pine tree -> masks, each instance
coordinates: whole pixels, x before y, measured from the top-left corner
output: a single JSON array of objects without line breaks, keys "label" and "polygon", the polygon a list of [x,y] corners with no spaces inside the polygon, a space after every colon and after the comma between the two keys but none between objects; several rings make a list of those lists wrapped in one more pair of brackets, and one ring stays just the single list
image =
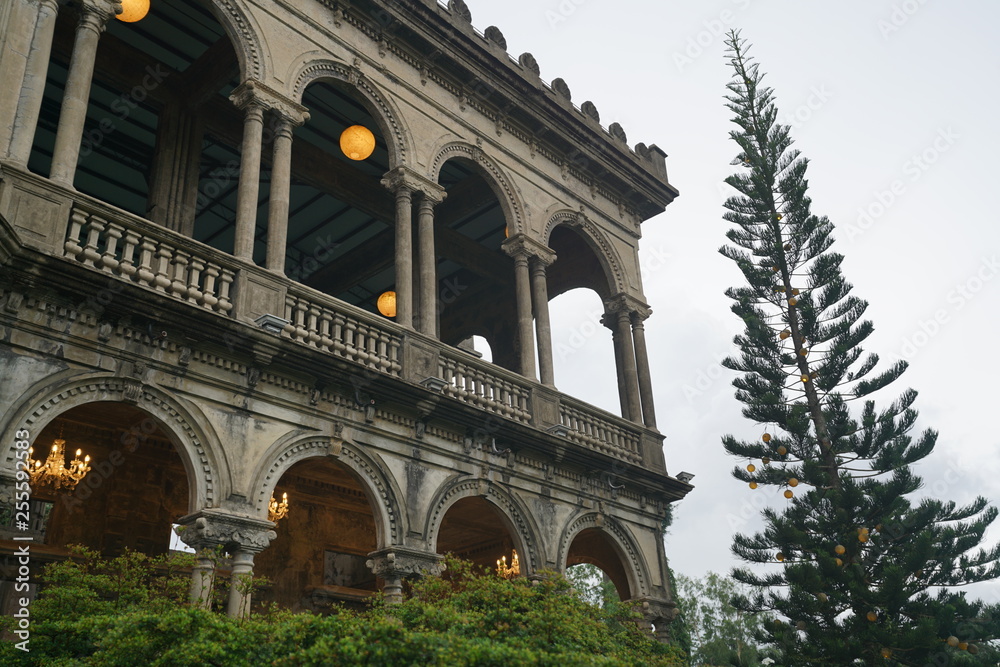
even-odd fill
[{"label": "pine tree", "polygon": [[733,474],[752,488],[783,488],[785,509],[765,508],[762,532],[734,537],[733,552],[755,567],[734,569],[733,578],[751,587],[754,593],[734,598],[736,606],[749,612],[773,611],[780,619],[766,625],[759,639],[779,649],[778,665],[915,665],[978,664],[1000,633],[1000,607],[969,599],[953,587],[1000,577],[1000,546],[982,548],[984,532],[998,514],[981,496],[966,507],[942,500],[911,498],[922,484],[910,467],[932,453],[938,434],[931,429],[914,436],[916,392],[909,388],[883,408],[875,405],[907,367],[904,361],[884,366],[874,354],[865,355],[861,346],[874,329],[864,318],[867,302],[855,296],[841,272],[842,255],[832,252],[833,223],[811,213],[806,180],[807,161],[791,148],[790,127],[778,123],[775,99],[736,31],[727,36],[729,61],[734,72],[726,98],[738,127],[729,134],[739,147],[738,172],[725,179],[738,193],[727,200],[725,219],[733,224],[721,253],[736,262],[748,284],[728,290],[733,312],[745,323],[745,331],[733,340],[740,351],[723,364],[740,374],[733,383],[745,417],[764,428],[762,438],[747,442],[728,435],[722,440],[727,451],[743,461]]}]

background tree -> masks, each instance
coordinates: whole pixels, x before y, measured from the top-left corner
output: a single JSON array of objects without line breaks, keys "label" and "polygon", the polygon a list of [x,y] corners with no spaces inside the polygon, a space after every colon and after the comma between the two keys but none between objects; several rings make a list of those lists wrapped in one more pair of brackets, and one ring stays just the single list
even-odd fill
[{"label": "background tree", "polygon": [[755,636],[760,632],[763,625],[773,619],[766,613],[757,614],[747,613],[731,605],[733,597],[739,593],[741,587],[733,579],[710,571],[704,578],[694,578],[683,575],[677,575],[677,598],[681,615],[689,630],[691,637],[690,661],[692,666],[705,667],[757,667],[768,654],[760,652]]},{"label": "background tree", "polygon": [[981,548],[984,532],[998,514],[981,496],[966,507],[931,498],[910,499],[922,484],[910,467],[932,453],[938,433],[929,429],[913,437],[915,392],[909,389],[880,409],[873,396],[896,380],[905,369],[904,361],[879,370],[878,356],[864,355],[861,344],[874,331],[871,322],[862,319],[868,303],[855,296],[841,272],[842,255],[831,251],[833,223],[811,213],[806,180],[807,161],[791,148],[790,127],[777,123],[775,99],[736,31],[727,40],[733,75],[727,98],[737,128],[729,133],[740,149],[735,162],[741,170],[725,180],[738,192],[725,202],[729,242],[720,252],[737,263],[748,284],[728,290],[733,312],[743,320],[746,330],[734,340],[741,353],[725,360],[724,366],[741,374],[733,382],[745,416],[762,427],[762,437],[751,442],[725,436],[725,449],[744,462],[733,474],[751,487],[778,487],[787,500],[784,510],[765,509],[763,532],[734,537],[733,552],[756,567],[735,569],[733,576],[754,591],[733,601],[737,607],[748,612],[774,611],[782,618],[765,626],[760,638],[781,649],[778,664],[946,664],[958,656],[979,658],[986,642],[1000,635],[998,611],[951,588],[1000,576],[1000,547]]}]

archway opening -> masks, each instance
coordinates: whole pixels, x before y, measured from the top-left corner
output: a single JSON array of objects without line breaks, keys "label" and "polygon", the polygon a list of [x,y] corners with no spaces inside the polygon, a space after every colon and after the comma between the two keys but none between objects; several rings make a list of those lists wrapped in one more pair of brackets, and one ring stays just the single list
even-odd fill
[{"label": "archway opening", "polygon": [[[520,558],[523,554],[519,540],[516,539],[506,516],[501,513],[497,507],[482,497],[470,497],[459,500],[448,509],[442,521],[437,540],[437,553],[449,553],[492,571],[496,570],[498,560],[504,559],[509,567],[513,560],[513,552],[517,550]],[[521,574],[525,573],[522,565]]]},{"label": "archway opening", "polygon": [[[26,530],[18,526],[16,515],[9,514],[0,529],[0,554],[6,554],[5,563],[17,563],[12,556],[23,542],[15,542],[14,538],[31,537],[32,579],[42,565],[67,559],[70,545],[82,545],[109,557],[119,556],[127,549],[153,556],[167,553],[171,548],[172,527],[178,519],[190,512],[190,487],[184,463],[169,435],[158,420],[142,410],[127,404],[110,402],[95,402],[68,410],[52,421],[32,439],[33,460],[44,462],[57,438],[65,441],[64,464],[69,465],[77,449],[90,458],[90,471],[73,487],[56,488],[39,480],[33,484]],[[0,609],[6,609],[14,594],[16,569],[14,565],[0,570]],[[34,594],[34,582],[29,585],[29,596]]]},{"label": "archway opening", "polygon": [[619,599],[624,600],[631,599],[632,595],[628,574],[618,547],[602,530],[595,528],[589,528],[583,530],[575,536],[570,546],[566,564],[567,568],[580,564],[589,564],[595,566],[613,585]]},{"label": "archway opening", "polygon": [[276,485],[273,495],[279,503],[287,493],[288,509],[286,517],[278,520],[275,529],[277,536],[255,559],[255,574],[266,578],[269,582],[258,598],[261,602],[272,602],[292,610],[329,611],[332,604],[358,607],[382,586],[366,564],[368,554],[378,549],[377,526],[368,492],[356,475],[344,466],[327,459],[311,458],[296,463],[285,472]]},{"label": "archway opening", "polygon": [[587,288],[576,288],[553,297],[549,304],[550,317],[552,322],[552,341],[554,376],[560,390],[588,403],[616,414],[621,414],[621,404],[614,346],[612,332],[603,324],[604,306],[598,294]]},{"label": "archway opening", "polygon": [[[202,197],[198,189],[199,173],[217,169],[212,155],[218,137],[234,133],[226,116],[232,105],[226,98],[239,80],[239,64],[233,46],[205,0],[158,0],[144,19],[132,24],[111,19],[99,42],[75,182],[77,190],[190,235],[196,213],[210,215],[220,203],[215,197]],[[31,170],[45,174],[49,173],[78,19],[72,3],[59,9],[43,100],[29,164]],[[186,197],[179,196],[173,185],[186,182]]]}]

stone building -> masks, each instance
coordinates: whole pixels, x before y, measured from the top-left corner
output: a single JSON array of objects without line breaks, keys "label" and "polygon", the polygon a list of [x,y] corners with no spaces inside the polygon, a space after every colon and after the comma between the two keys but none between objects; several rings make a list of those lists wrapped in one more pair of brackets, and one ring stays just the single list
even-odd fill
[{"label": "stone building", "polygon": [[[511,57],[498,27],[477,31],[465,2],[426,0],[156,0],[143,20],[124,23],[110,0],[4,0],[0,8],[0,483],[14,495],[19,447],[33,443],[39,461],[58,438],[91,458],[91,470],[74,489],[35,485],[27,528],[12,520],[2,535],[4,590],[9,592],[18,537],[31,537],[32,567],[67,556],[66,546],[78,542],[112,555],[126,548],[162,554],[176,535],[202,555],[192,577],[192,597],[202,600],[208,579],[253,572],[271,579],[261,596],[294,609],[322,609],[333,600],[360,601],[378,589],[397,599],[407,578],[439,572],[446,551],[488,566],[517,550],[523,577],[587,562],[602,568],[623,598],[641,600],[649,622],[664,633],[673,608],[661,527],[666,508],[692,488],[667,473],[654,408],[643,323],[650,313],[641,286],[637,252],[641,222],[662,211],[678,193],[668,182],[663,150],[640,143],[631,148],[619,124],[604,128],[594,103],[573,104],[566,81],[543,82],[531,53]],[[549,300],[579,286],[599,294],[613,337],[622,415],[613,415],[559,391],[553,368]],[[376,145],[370,157],[349,160],[339,139],[353,125],[370,129]],[[269,503],[288,494],[288,517],[269,521]],[[478,357],[467,342],[475,335],[489,341],[492,363]],[[232,586],[229,611],[240,614],[250,601]],[[395,316],[382,315],[376,303],[394,295]],[[228,554],[220,569],[207,554],[214,546]]]}]

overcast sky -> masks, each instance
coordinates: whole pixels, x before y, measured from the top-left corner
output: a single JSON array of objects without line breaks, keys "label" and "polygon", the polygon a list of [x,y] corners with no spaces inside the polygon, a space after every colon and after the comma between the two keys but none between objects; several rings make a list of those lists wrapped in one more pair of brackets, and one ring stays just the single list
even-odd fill
[{"label": "overcast sky", "polygon": [[[736,562],[729,551],[733,532],[754,530],[760,505],[783,505],[780,490],[752,491],[729,475],[738,462],[724,454],[720,436],[758,437],[763,428],[744,419],[730,383],[734,374],[718,366],[741,327],[722,292],[743,279],[734,266],[716,251],[725,241],[722,202],[729,193],[722,182],[737,151],[727,134],[733,126],[722,98],[730,73],[724,57],[724,30],[741,28],[777,97],[781,118],[793,125],[794,144],[808,159],[813,213],[829,216],[837,228],[835,250],[845,255],[844,271],[877,329],[864,347],[887,360],[904,357],[912,366],[894,386],[894,394],[909,386],[918,390],[919,427],[940,430],[936,451],[918,467],[927,493],[965,503],[978,495],[1000,501],[1000,438],[996,426],[1000,361],[991,346],[1000,329],[1000,226],[991,197],[1000,160],[1000,134],[997,130],[1000,4],[988,0],[815,3],[739,0],[680,2],[625,0],[468,0],[475,27],[499,26],[514,57],[527,50],[537,58],[543,79],[565,78],[576,104],[593,100],[605,125],[621,122],[631,143],[657,144],[668,153],[668,173],[682,195],[662,214],[645,222],[640,247],[645,295],[654,312],[646,326],[659,427],[665,435],[668,472],[694,472],[696,488],[677,506],[666,549],[674,571],[699,577],[709,570],[728,572]],[[601,308],[597,295],[575,290],[552,303],[557,387],[612,411],[619,409],[610,336],[588,316]],[[1000,603],[1000,584],[975,587],[975,594]],[[1000,539],[1000,526],[989,532],[990,544]]]}]

